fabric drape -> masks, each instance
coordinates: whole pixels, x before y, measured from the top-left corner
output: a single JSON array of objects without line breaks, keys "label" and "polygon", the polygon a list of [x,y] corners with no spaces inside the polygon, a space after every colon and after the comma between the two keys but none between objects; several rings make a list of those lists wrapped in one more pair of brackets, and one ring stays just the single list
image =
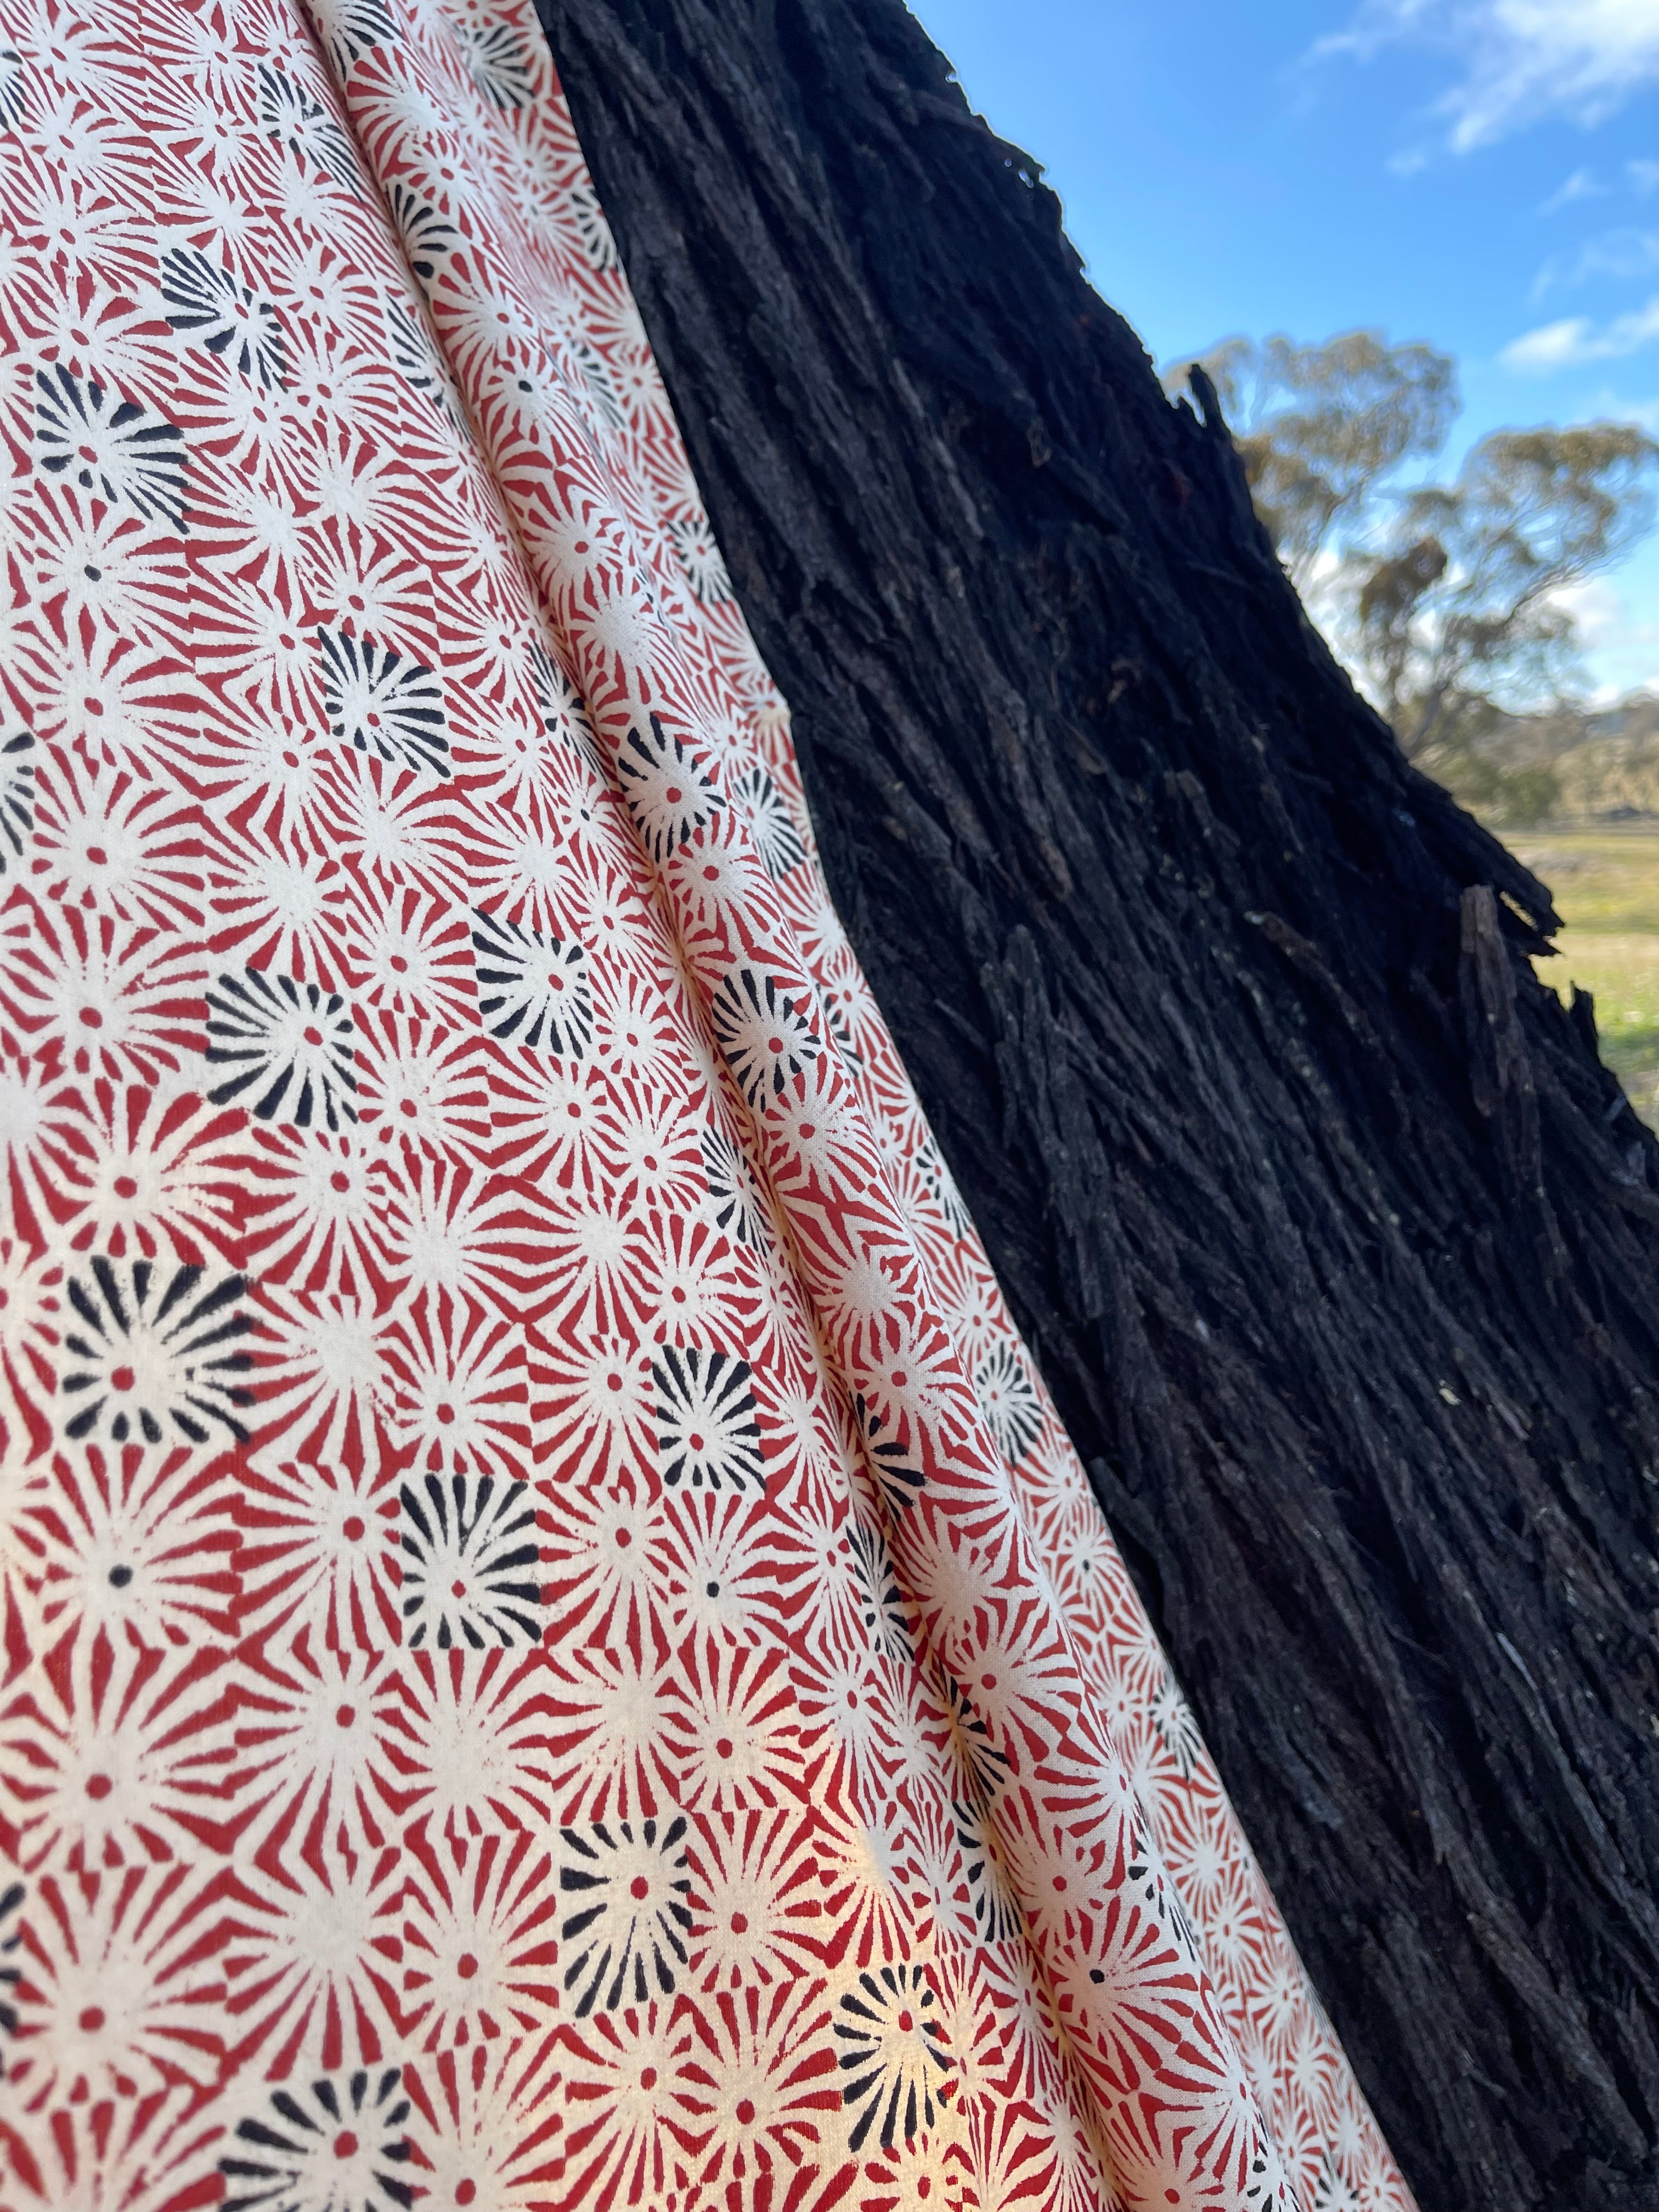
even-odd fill
[{"label": "fabric drape", "polygon": [[975,1239],[826,896],[779,701],[736,608],[531,9],[165,0],[129,33],[55,5],[4,9],[7,702],[1,988],[9,1151],[0,1842],[16,1869],[15,2028],[1,2116],[15,2191],[48,2203],[627,2205],[1408,2204]]}]

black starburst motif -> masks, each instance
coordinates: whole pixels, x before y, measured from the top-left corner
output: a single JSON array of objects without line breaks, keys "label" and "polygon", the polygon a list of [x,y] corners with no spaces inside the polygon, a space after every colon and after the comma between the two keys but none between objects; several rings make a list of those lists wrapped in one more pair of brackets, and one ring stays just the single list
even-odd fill
[{"label": "black starburst motif", "polygon": [[600,352],[577,331],[568,327],[561,333],[561,343],[569,364],[578,371],[600,424],[613,434],[623,432],[627,427],[627,416],[612,370]]},{"label": "black starburst motif", "polygon": [[407,1482],[399,1492],[403,1607],[410,1647],[471,1648],[538,1643],[544,1628],[535,1499],[531,1485],[480,1474],[427,1474]]},{"label": "black starburst motif", "polygon": [[568,196],[568,204],[584,253],[591,264],[597,270],[607,270],[616,266],[617,257],[613,239],[592,185],[585,183],[573,187]]},{"label": "black starburst motif", "polygon": [[1042,1425],[1042,1413],[1036,1389],[1013,1347],[1006,1345],[997,1345],[975,1370],[973,1379],[975,1395],[1006,1462],[1016,1466],[1036,1441]]},{"label": "black starburst motif", "polygon": [[459,399],[452,380],[426,333],[399,301],[389,298],[384,305],[392,364],[411,389],[421,394],[441,414],[458,425],[461,419]]},{"label": "black starburst motif", "polygon": [[235,1347],[252,1325],[236,1303],[246,1287],[242,1276],[209,1277],[201,1265],[161,1267],[145,1260],[117,1261],[100,1255],[91,1258],[88,1276],[71,1275],[66,1291],[78,1321],[65,1330],[61,1390],[68,1413],[64,1433],[76,1441],[101,1433],[118,1443],[185,1439],[198,1445],[210,1441],[216,1425],[246,1441],[240,1411],[253,1403],[253,1394],[239,1381],[253,1365],[250,1352]]},{"label": "black starburst motif", "polygon": [[576,2017],[673,1993],[675,1967],[686,1965],[685,1936],[692,1926],[684,1815],[678,1815],[663,1828],[655,1820],[562,1829],[558,1884],[564,1911],[558,1929],[566,1990],[576,1992]]},{"label": "black starburst motif", "polygon": [[823,1048],[809,1016],[807,993],[792,993],[770,973],[760,973],[745,967],[724,975],[713,997],[712,1017],[717,1042],[750,1105],[762,1107],[783,1093],[792,1078],[804,1072],[819,1055]]},{"label": "black starburst motif", "polygon": [[529,651],[532,681],[545,732],[556,737],[592,767],[600,768],[600,757],[582,696],[556,659],[538,640],[532,640]]},{"label": "black starburst motif", "polygon": [[388,187],[387,202],[409,264],[423,290],[429,290],[442,261],[459,242],[459,234],[452,224],[406,183],[396,180]]},{"label": "black starburst motif", "polygon": [[192,337],[243,375],[255,379],[266,389],[283,384],[285,364],[276,307],[271,301],[260,298],[228,271],[194,248],[178,247],[161,255],[161,294],[170,311],[167,319],[172,328]]},{"label": "black starburst motif", "polygon": [[9,865],[6,847],[14,859],[21,859],[33,830],[35,767],[30,757],[36,743],[32,733],[26,732],[0,742],[0,875],[4,873]]},{"label": "black starburst motif", "polygon": [[952,1800],[957,1831],[963,1854],[970,1901],[978,1936],[984,1943],[1011,1939],[1018,1936],[1023,1924],[1018,1904],[1003,1869],[986,1837],[984,1817],[976,1805]]},{"label": "black starburst motif", "polygon": [[738,781],[737,789],[746,806],[757,845],[771,876],[780,880],[805,862],[806,852],[784,796],[769,771],[758,763],[746,771]]},{"label": "black starburst motif", "polygon": [[469,67],[475,82],[494,105],[503,110],[517,109],[527,104],[532,93],[531,64],[518,31],[509,25],[496,23],[467,27],[464,32]]},{"label": "black starburst motif", "polygon": [[714,605],[729,603],[735,596],[729,574],[710,525],[704,517],[695,517],[671,521],[667,526],[668,534],[693,593],[704,605]]},{"label": "black starburst motif", "polygon": [[930,1132],[922,1140],[915,1157],[915,1167],[927,1193],[954,1231],[964,1238],[970,1233],[972,1224],[951,1176],[944,1162],[935,1137]]},{"label": "black starburst motif", "polygon": [[890,1658],[908,1663],[914,1656],[903,1603],[893,1565],[879,1533],[855,1518],[848,1526],[848,1541],[864,1622],[873,1647]]},{"label": "black starburst motif", "polygon": [[95,490],[109,503],[125,502],[147,520],[162,520],[181,533],[184,530],[185,448],[179,427],[131,401],[123,400],[96,381],[79,380],[60,363],[37,372],[36,434],[41,447],[40,466],[48,472],[66,476],[85,490]]},{"label": "black starburst motif", "polygon": [[322,657],[325,710],[332,736],[393,764],[447,778],[451,774],[441,683],[433,670],[371,640],[319,628],[317,633]]},{"label": "black starburst motif", "polygon": [[25,70],[21,57],[15,49],[8,46],[0,49],[0,130],[9,133],[21,121],[27,103]]},{"label": "black starburst motif", "polygon": [[859,2112],[848,2138],[848,2148],[856,2154],[872,2133],[886,2150],[936,2124],[935,2089],[952,2064],[934,2008],[934,1992],[921,1964],[884,1966],[859,1976],[857,1987],[844,1993],[837,2007],[833,2033],[842,2046],[839,2060],[841,2069],[854,2077],[842,2083],[843,2105]]},{"label": "black starburst motif", "polygon": [[398,2179],[396,2171],[412,2156],[405,2126],[411,2104],[402,2090],[402,2068],[394,2065],[373,2073],[360,2069],[341,2081],[324,2076],[299,2095],[280,2087],[270,2094],[268,2115],[246,2117],[236,2128],[236,2150],[218,2161],[227,2186],[219,2212],[386,2212],[386,2207],[409,2208],[416,2201],[413,2185]]},{"label": "black starburst motif", "polygon": [[[0,2035],[15,2035],[19,2020],[13,1995],[22,1976],[17,1956],[21,1945],[21,1932],[15,1922],[26,1893],[21,1882],[12,1882],[0,1895]],[[0,2051],[0,2079],[4,2075],[4,2053]]]},{"label": "black starburst motif", "polygon": [[764,1470],[750,1364],[724,1352],[699,1346],[659,1346],[652,1361],[655,1413],[663,1481],[670,1486],[741,1490],[751,1484],[764,1488]]},{"label": "black starburst motif", "polygon": [[887,1417],[872,1408],[861,1394],[855,1397],[854,1409],[867,1462],[890,1506],[908,1510],[926,1483],[926,1474],[896,1433],[890,1437],[884,1435],[888,1426]]},{"label": "black starburst motif", "polygon": [[619,751],[617,768],[624,798],[637,830],[653,858],[660,862],[713,819],[723,804],[710,769],[697,761],[680,737],[671,735],[653,714],[648,737],[631,726]]},{"label": "black starburst motif", "polygon": [[[1321,2153],[1320,2169],[1309,2204],[1309,2212],[1360,2212],[1362,2199],[1339,2167],[1329,2147]],[[1265,2211],[1271,2199],[1264,2187],[1259,2198],[1254,2189],[1247,2190],[1246,2203],[1260,2203]],[[1266,2161],[1259,2161],[1265,2173]]]},{"label": "black starburst motif", "polygon": [[397,30],[384,0],[344,0],[344,4],[331,8],[328,43],[339,75],[347,76],[358,59],[378,46],[393,43]]},{"label": "black starburst motif", "polygon": [[857,1047],[844,1008],[836,997],[815,985],[817,1000],[823,1025],[828,1031],[845,1066],[854,1073],[860,1072],[864,1065],[863,1057]]},{"label": "black starburst motif", "polygon": [[332,1132],[358,1117],[348,1095],[355,1091],[353,1018],[345,1000],[315,984],[250,967],[238,974],[222,974],[208,991],[207,1060],[233,1070],[209,1093],[214,1103],[245,1103],[258,1118],[308,1127],[319,1121]]},{"label": "black starburst motif", "polygon": [[764,1239],[757,1212],[757,1200],[751,1173],[741,1150],[722,1129],[711,1126],[701,1132],[700,1146],[716,1224],[737,1243],[759,1250]]},{"label": "black starburst motif", "polygon": [[1008,1758],[993,1741],[987,1726],[960,1684],[947,1677],[949,1713],[954,1748],[980,1802],[988,1805],[1007,1780]]},{"label": "black starburst motif", "polygon": [[258,64],[259,121],[267,136],[289,146],[305,167],[322,170],[346,190],[361,198],[358,167],[348,138],[337,123],[283,71],[264,62]]},{"label": "black starburst motif", "polygon": [[592,1042],[594,1023],[585,950],[580,942],[545,938],[504,918],[475,911],[471,938],[475,953],[480,1020],[492,1036],[562,1058],[581,1059]]}]

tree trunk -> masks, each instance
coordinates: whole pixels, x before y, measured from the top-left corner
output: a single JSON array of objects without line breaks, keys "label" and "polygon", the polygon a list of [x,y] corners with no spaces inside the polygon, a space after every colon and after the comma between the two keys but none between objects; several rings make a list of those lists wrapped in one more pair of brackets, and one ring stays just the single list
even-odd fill
[{"label": "tree trunk", "polygon": [[1036,163],[990,135],[899,0],[541,0],[574,112],[744,608],[787,696],[836,898],[954,1169],[1188,1690],[1296,1936],[1425,2210],[1659,2205],[1659,1670],[1656,1667],[1659,1153],[1598,1061],[1589,1001],[1566,1012],[1528,964],[1555,921],[1541,887],[1405,758],[1310,627],[1262,533],[1214,398],[1172,408],[1133,333],[1086,284]]}]

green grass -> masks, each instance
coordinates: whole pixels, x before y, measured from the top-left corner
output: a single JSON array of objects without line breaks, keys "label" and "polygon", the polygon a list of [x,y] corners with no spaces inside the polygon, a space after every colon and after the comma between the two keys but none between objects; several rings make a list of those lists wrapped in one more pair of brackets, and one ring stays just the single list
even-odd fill
[{"label": "green grass", "polygon": [[1557,939],[1558,955],[1535,963],[1536,973],[1566,999],[1570,983],[1593,993],[1603,1057],[1620,1077],[1639,1114],[1659,1127],[1659,833],[1645,826],[1630,830],[1511,832],[1508,840],[1516,854],[1550,888],[1565,926]]}]

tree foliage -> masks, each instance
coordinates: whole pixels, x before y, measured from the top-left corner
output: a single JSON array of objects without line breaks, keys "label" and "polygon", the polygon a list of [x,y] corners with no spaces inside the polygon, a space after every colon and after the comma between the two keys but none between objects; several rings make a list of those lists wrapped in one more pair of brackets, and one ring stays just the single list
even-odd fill
[{"label": "tree foliage", "polygon": [[1652,525],[1659,446],[1635,424],[1612,422],[1493,432],[1470,448],[1454,481],[1401,486],[1407,465],[1441,451],[1459,405],[1455,362],[1422,343],[1390,346],[1379,332],[1355,331],[1305,347],[1283,337],[1225,339],[1201,357],[1234,432],[1259,511],[1296,583],[1328,613],[1335,640],[1413,757],[1452,744],[1508,706],[1561,705],[1577,669],[1577,624],[1564,594],[1621,558]]},{"label": "tree foliage", "polygon": [[1633,424],[1606,423],[1492,433],[1473,447],[1452,485],[1426,487],[1402,498],[1390,544],[1376,555],[1355,556],[1354,632],[1359,659],[1408,754],[1419,755],[1498,688],[1532,699],[1559,697],[1572,678],[1577,623],[1559,595],[1620,559],[1652,524],[1652,476],[1659,447]]},{"label": "tree foliage", "polygon": [[1242,453],[1257,506],[1297,582],[1303,585],[1333,534],[1348,534],[1364,525],[1379,488],[1407,461],[1439,451],[1460,404],[1455,362],[1423,343],[1389,346],[1378,332],[1355,330],[1317,345],[1299,345],[1281,333],[1260,342],[1239,336],[1224,341],[1202,357]]}]

